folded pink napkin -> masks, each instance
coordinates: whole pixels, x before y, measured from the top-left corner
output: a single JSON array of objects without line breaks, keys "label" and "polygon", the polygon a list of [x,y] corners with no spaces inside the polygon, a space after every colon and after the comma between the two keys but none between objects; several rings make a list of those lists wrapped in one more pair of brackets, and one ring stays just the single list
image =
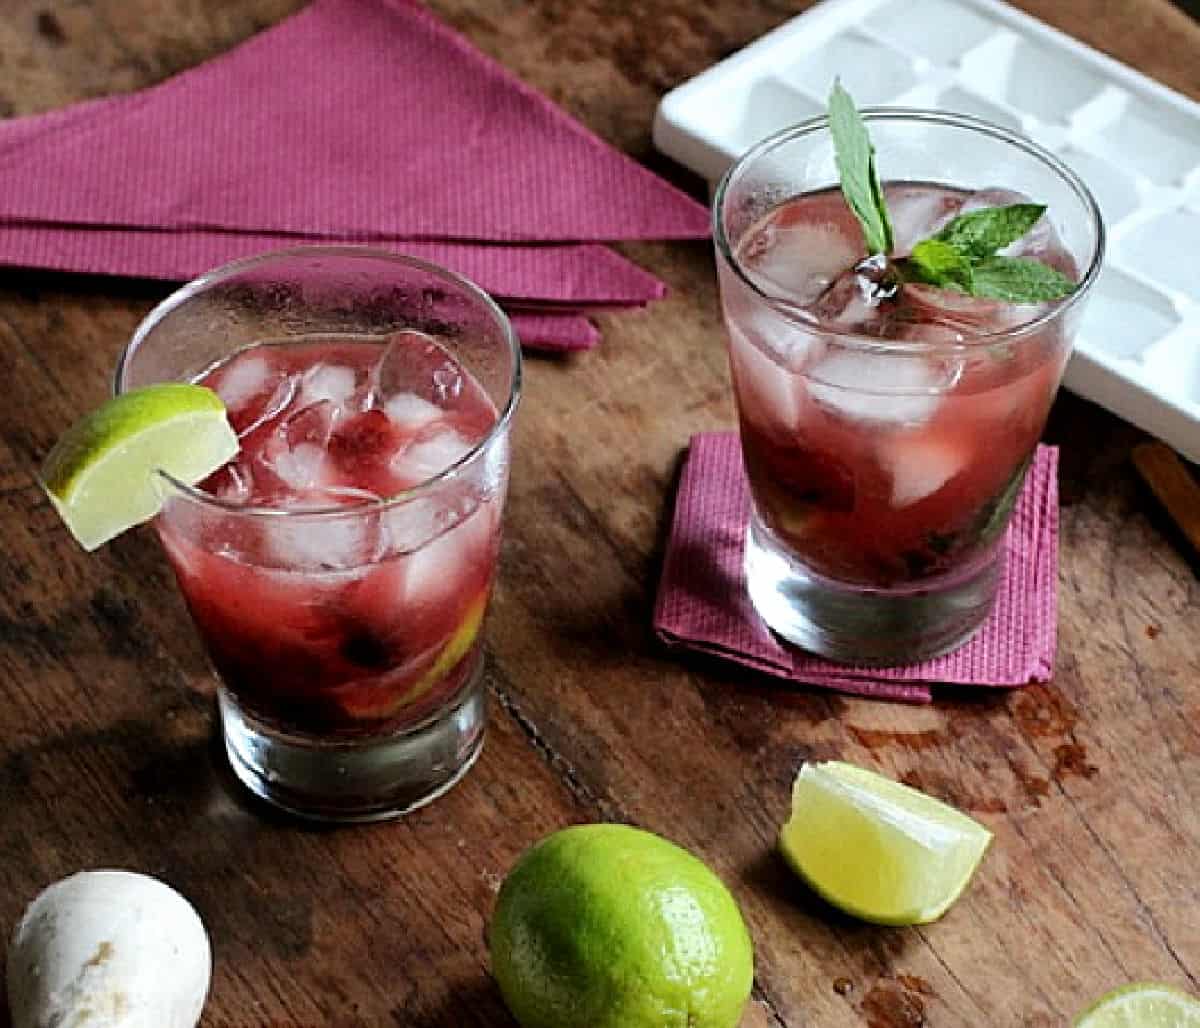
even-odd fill
[{"label": "folded pink napkin", "polygon": [[72,272],[118,275],[184,281],[231,260],[300,244],[365,243],[435,262],[469,278],[497,298],[542,303],[612,307],[641,306],[664,295],[665,288],[659,280],[605,246],[597,244],[485,244],[459,241],[401,240],[349,236],[317,240],[274,233],[236,233],[198,230],[176,231],[0,222],[0,264]]},{"label": "folded pink napkin", "polygon": [[575,312],[553,313],[545,312],[509,311],[509,317],[523,347],[553,352],[558,351],[566,352],[591,349],[599,343],[601,337],[597,328],[582,314]]},{"label": "folded pink napkin", "polygon": [[913,665],[885,668],[838,664],[821,659],[785,642],[769,630],[753,608],[746,591],[743,564],[745,533],[751,507],[737,433],[707,433],[694,436],[682,473],[654,616],[655,633],[668,645],[696,649],[781,678],[879,698],[929,702],[931,683],[1013,687],[1052,677],[1056,644],[1057,576],[1057,449],[1039,445],[1005,539],[1007,561],[995,608],[983,627],[963,646],[949,654]]},{"label": "folded pink napkin", "polygon": [[530,242],[705,237],[709,226],[705,208],[601,140],[454,32],[415,0],[316,0],[311,6],[224,55],[146,91],[47,116],[41,131],[19,123],[0,135],[0,218],[79,225],[292,233],[312,237],[370,234],[386,237]]}]

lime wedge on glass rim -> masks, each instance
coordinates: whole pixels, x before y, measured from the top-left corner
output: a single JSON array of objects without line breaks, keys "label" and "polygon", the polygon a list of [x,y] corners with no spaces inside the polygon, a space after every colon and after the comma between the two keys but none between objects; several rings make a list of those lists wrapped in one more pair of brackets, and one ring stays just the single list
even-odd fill
[{"label": "lime wedge on glass rim", "polygon": [[935,798],[870,771],[843,762],[805,763],[794,783],[791,816],[781,829],[779,844],[787,863],[823,898],[845,912],[863,920],[888,925],[924,924],[938,919],[964,891],[991,842],[992,834],[977,822]]},{"label": "lime wedge on glass rim", "polygon": [[1127,985],[1109,992],[1076,1018],[1072,1028],[1200,1028],[1200,1000],[1171,987],[1153,982],[1140,982]]},{"label": "lime wedge on glass rim", "polygon": [[240,444],[226,418],[224,405],[215,392],[202,386],[169,381],[119,394],[69,427],[44,460],[39,473],[40,482],[74,537],[89,552],[127,529],[152,518],[162,508],[163,496],[155,477],[160,470],[189,485],[201,481],[236,454]]}]

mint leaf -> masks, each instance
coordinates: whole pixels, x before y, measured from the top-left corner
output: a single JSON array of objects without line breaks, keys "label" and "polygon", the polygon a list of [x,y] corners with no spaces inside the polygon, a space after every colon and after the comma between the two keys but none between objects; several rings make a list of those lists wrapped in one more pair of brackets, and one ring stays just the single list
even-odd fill
[{"label": "mint leaf", "polygon": [[836,79],[828,101],[828,121],[833,140],[842,193],[861,226],[868,254],[889,254],[894,246],[893,233],[875,163],[875,154],[866,127],[849,95]]},{"label": "mint leaf", "polygon": [[971,295],[1016,303],[1036,303],[1060,299],[1072,293],[1076,287],[1075,283],[1055,269],[1034,259],[993,256],[974,263],[972,270],[973,284]]},{"label": "mint leaf", "polygon": [[973,288],[973,272],[970,260],[954,246],[935,237],[916,244],[908,260],[904,262],[904,273],[909,277],[935,286],[955,288],[970,295]]},{"label": "mint leaf", "polygon": [[1024,236],[1042,216],[1046,209],[1045,205],[1031,204],[1014,204],[1006,206],[982,208],[954,218],[934,238],[953,247],[969,259],[975,260],[988,257]]}]

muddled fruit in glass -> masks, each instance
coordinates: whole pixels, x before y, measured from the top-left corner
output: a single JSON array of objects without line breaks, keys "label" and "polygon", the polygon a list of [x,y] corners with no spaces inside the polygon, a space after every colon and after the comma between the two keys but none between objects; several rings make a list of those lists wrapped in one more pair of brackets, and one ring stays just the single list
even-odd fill
[{"label": "muddled fruit in glass", "polygon": [[319,336],[245,346],[197,379],[221,395],[242,445],[239,455],[198,487],[217,502],[198,505],[180,497],[169,501],[156,525],[188,605],[226,687],[242,711],[280,731],[329,739],[384,733],[415,724],[447,705],[476,669],[484,614],[495,571],[507,457],[506,442],[495,440],[481,467],[472,455],[496,425],[497,409],[482,387],[448,351],[420,331],[399,331],[385,337]]}]

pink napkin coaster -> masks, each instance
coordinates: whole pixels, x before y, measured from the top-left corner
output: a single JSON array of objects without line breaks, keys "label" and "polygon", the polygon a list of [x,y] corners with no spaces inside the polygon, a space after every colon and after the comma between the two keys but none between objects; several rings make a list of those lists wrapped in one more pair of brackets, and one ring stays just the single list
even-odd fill
[{"label": "pink napkin coaster", "polygon": [[404,238],[534,241],[701,238],[709,232],[705,208],[593,134],[461,37],[415,0],[317,0],[299,13],[214,60],[137,94],[86,103],[83,113],[53,112],[38,132],[26,120],[0,136],[0,217],[63,224],[287,233],[334,237],[365,233]]},{"label": "pink napkin coaster", "polygon": [[755,611],[746,592],[743,557],[750,502],[737,433],[702,433],[693,437],[681,477],[654,615],[655,632],[666,645],[703,651],[780,678],[878,698],[929,703],[932,683],[1010,687],[1051,679],[1056,648],[1058,491],[1057,448],[1039,445],[1005,538],[1007,558],[996,605],[986,623],[966,644],[951,653],[913,665],[882,668],[832,663],[785,642],[769,630]]},{"label": "pink napkin coaster", "polygon": [[663,282],[601,244],[493,244],[455,241],[418,241],[362,236],[319,239],[275,233],[237,233],[195,230],[167,231],[0,221],[0,264],[67,272],[115,275],[185,281],[226,262],[268,251],[306,244],[367,244],[428,260],[466,276],[495,297],[526,302],[608,307],[641,306],[666,294]]}]

